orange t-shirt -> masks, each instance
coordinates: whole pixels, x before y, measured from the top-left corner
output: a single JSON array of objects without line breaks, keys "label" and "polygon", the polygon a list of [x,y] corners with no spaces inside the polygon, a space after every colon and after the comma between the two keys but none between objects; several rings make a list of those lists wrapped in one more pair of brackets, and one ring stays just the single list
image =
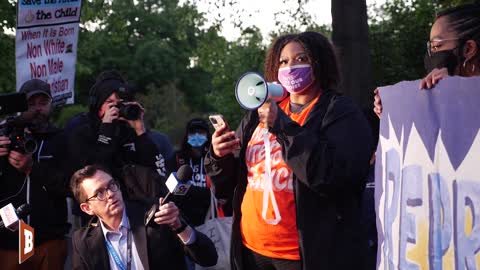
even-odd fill
[{"label": "orange t-shirt", "polygon": [[[267,202],[264,207],[265,166],[264,125],[260,123],[255,130],[247,146],[245,158],[248,171],[247,177],[248,183],[241,206],[242,218],[240,224],[243,244],[248,248],[266,257],[294,260],[300,260],[297,226],[296,221],[295,200],[293,192],[293,173],[283,159],[282,154],[282,148],[273,133],[268,133],[271,150],[271,173],[273,196],[269,193]],[[318,100],[318,96],[305,108],[298,115],[289,111],[289,97],[278,105],[290,118],[302,126],[314,105]]]}]

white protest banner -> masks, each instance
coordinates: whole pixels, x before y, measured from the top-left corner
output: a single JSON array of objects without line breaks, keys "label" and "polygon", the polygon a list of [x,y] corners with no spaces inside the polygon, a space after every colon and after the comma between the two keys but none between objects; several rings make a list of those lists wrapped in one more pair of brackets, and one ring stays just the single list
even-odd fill
[{"label": "white protest banner", "polygon": [[480,269],[480,172],[479,168],[480,154],[480,105],[480,78],[449,77],[442,80],[431,90],[418,91],[419,81],[401,83],[391,86],[379,88],[383,109],[380,127],[380,137],[376,156],[375,191],[378,237],[378,256],[377,269],[387,270],[406,269],[458,270],[471,269]]},{"label": "white protest banner", "polygon": [[16,39],[16,85],[17,91],[25,81],[32,79],[41,79],[50,84],[55,105],[72,104],[74,100],[74,89],[75,67],[77,52],[77,45],[81,5],[81,0],[19,0],[18,5]]}]

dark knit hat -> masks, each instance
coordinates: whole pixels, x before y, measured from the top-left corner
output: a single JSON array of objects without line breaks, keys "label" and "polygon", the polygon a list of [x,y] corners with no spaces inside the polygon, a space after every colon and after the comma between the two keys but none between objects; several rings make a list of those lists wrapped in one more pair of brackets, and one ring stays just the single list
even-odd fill
[{"label": "dark knit hat", "polygon": [[127,92],[127,83],[118,71],[111,70],[113,71],[105,71],[100,74],[97,78],[95,84],[91,87],[89,95],[90,102],[89,109],[91,113],[97,113],[107,98],[114,93],[118,93],[120,97]]},{"label": "dark knit hat", "polygon": [[38,94],[42,94],[46,96],[51,99],[52,98],[50,89],[50,85],[46,82],[42,80],[38,79],[33,79],[25,82],[23,84],[20,88],[19,92],[21,93],[25,93],[27,98],[28,99],[33,96]]},{"label": "dark knit hat", "polygon": [[209,134],[209,127],[207,121],[201,118],[192,118],[187,124],[187,132],[190,132],[198,129],[207,131]]}]

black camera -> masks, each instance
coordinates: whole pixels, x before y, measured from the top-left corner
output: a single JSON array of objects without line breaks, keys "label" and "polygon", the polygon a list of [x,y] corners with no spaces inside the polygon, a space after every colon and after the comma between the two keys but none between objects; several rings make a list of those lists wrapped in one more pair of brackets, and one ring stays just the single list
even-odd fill
[{"label": "black camera", "polygon": [[4,136],[8,137],[11,142],[8,149],[28,154],[33,153],[37,150],[37,145],[36,141],[30,133],[25,132],[25,128],[29,125],[18,117],[9,117],[4,122],[0,124],[0,136]]},{"label": "black camera", "polygon": [[128,120],[136,120],[140,119],[142,111],[141,107],[137,104],[128,104],[121,102],[116,105],[116,106],[119,110],[119,116],[124,118]]},{"label": "black camera", "polygon": [[[14,117],[10,116],[5,119],[5,121],[0,121],[0,136],[7,136],[11,142],[9,146],[9,150],[14,150],[23,153],[34,153],[37,148],[37,144],[34,138],[28,133],[24,129],[30,125],[28,123],[19,117]],[[9,114],[26,111],[28,108],[26,93],[11,93],[9,94],[4,94],[0,95],[0,115]]]}]

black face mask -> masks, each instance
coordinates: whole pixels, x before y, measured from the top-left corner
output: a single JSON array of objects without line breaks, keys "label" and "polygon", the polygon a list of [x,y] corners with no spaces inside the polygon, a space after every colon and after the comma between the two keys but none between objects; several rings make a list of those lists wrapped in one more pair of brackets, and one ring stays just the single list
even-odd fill
[{"label": "black face mask", "polygon": [[455,52],[458,47],[453,49],[436,52],[431,54],[430,57],[427,52],[424,58],[424,66],[427,72],[427,74],[431,72],[435,68],[439,69],[443,68],[447,68],[448,74],[452,76],[455,72],[455,68],[459,65],[459,58]]}]

